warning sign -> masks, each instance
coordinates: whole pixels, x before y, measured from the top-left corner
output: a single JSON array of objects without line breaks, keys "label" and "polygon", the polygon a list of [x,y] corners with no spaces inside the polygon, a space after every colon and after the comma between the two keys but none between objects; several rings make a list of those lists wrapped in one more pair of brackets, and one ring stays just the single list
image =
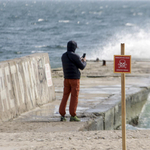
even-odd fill
[{"label": "warning sign", "polygon": [[131,55],[114,55],[114,73],[131,73]]}]

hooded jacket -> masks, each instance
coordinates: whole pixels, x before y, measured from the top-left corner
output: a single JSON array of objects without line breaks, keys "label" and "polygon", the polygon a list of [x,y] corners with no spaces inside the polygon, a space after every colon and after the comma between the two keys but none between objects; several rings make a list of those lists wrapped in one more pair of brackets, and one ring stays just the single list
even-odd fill
[{"label": "hooded jacket", "polygon": [[66,79],[80,79],[80,74],[81,74],[79,70],[79,69],[83,70],[85,68],[86,64],[86,62],[83,62],[80,57],[80,56],[75,53],[75,51],[77,47],[77,43],[74,41],[69,41],[67,45],[67,52],[64,53],[61,58],[62,62],[64,77]]}]

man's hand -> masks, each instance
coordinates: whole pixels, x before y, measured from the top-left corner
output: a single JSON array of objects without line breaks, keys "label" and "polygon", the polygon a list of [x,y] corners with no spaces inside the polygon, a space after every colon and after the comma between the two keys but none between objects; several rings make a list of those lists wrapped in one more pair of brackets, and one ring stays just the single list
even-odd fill
[{"label": "man's hand", "polygon": [[86,57],[80,59],[84,62],[86,62]]}]

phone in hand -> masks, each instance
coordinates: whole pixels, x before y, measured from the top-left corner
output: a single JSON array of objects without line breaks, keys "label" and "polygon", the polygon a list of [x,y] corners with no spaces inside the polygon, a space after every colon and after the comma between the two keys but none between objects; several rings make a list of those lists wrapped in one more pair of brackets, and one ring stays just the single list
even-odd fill
[{"label": "phone in hand", "polygon": [[83,58],[85,58],[86,54],[87,53],[83,53],[82,59]]}]

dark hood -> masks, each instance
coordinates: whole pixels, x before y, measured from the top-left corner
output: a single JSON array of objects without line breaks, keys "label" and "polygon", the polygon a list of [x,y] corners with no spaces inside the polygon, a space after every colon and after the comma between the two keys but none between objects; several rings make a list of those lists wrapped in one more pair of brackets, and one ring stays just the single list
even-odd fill
[{"label": "dark hood", "polygon": [[75,52],[75,51],[77,47],[77,43],[74,41],[69,41],[67,45],[67,51],[70,51]]}]

